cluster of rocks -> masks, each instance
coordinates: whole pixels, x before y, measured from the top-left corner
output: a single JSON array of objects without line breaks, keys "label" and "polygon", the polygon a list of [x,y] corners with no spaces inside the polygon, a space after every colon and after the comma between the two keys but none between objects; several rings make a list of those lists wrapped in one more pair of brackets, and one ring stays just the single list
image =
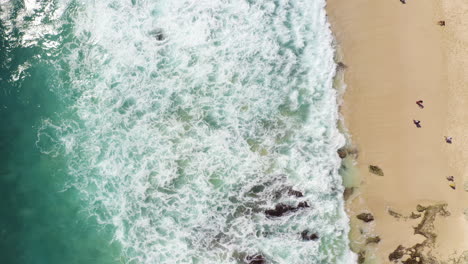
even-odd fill
[{"label": "cluster of rocks", "polygon": [[420,213],[424,214],[423,218],[419,224],[414,229],[414,233],[424,236],[426,239],[422,243],[418,243],[409,248],[399,245],[393,252],[389,254],[388,258],[391,262],[407,264],[430,263],[438,263],[436,259],[431,254],[430,249],[435,243],[437,235],[434,231],[434,222],[437,215],[440,215],[445,217],[451,214],[446,210],[447,204],[439,204],[428,206],[417,205],[416,210]]},{"label": "cluster of rocks", "polygon": [[[356,218],[366,223],[367,223],[371,222],[375,220],[374,216],[370,213],[366,212],[364,212],[357,215],[356,214]],[[369,236],[368,238],[367,236],[365,243],[366,245],[373,244],[378,244],[381,240],[382,239],[378,236]],[[358,263],[361,264],[365,262],[366,256],[366,251],[364,250],[362,250],[358,252]]]},{"label": "cluster of rocks", "polygon": [[410,248],[406,248],[400,245],[393,252],[389,254],[389,260],[394,263],[411,264],[437,263],[434,257],[428,255],[423,253],[425,245],[419,243],[414,246]]},{"label": "cluster of rocks", "polygon": [[[252,198],[269,197],[273,197],[274,200],[278,200],[286,196],[297,198],[301,198],[305,195],[300,191],[296,190],[291,187],[269,188],[273,186],[275,181],[281,178],[282,180],[282,174],[272,181],[253,186],[245,195]],[[275,208],[258,210],[259,209],[253,209],[254,212],[263,212],[265,216],[271,219],[275,219],[287,216],[288,215],[296,213],[301,210],[304,210],[311,207],[308,202],[299,200],[296,205],[292,205],[282,202],[277,203],[274,207]],[[244,254],[241,259],[247,264],[263,264],[270,263],[267,256],[265,256],[259,252],[255,254],[246,256]],[[306,242],[309,241],[315,241],[319,239],[319,235],[316,233],[306,229],[299,234],[301,239]]]}]

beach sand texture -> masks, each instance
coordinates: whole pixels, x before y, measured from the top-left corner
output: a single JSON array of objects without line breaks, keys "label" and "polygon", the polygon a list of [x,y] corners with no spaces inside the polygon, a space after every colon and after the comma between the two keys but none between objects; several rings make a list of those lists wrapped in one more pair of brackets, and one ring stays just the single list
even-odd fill
[{"label": "beach sand texture", "polygon": [[[347,201],[348,211],[353,228],[351,235],[354,250],[361,251],[366,263],[391,263],[388,256],[399,246],[416,249],[411,258],[409,249],[399,260],[410,259],[428,261],[433,257],[442,263],[468,263],[459,256],[468,249],[468,220],[464,213],[468,206],[468,21],[468,0],[408,0],[405,5],[396,0],[328,0],[327,11],[343,61],[347,66],[345,73],[346,92],[342,109],[346,127],[349,131],[351,144],[357,148],[358,192]],[[416,208],[418,204],[426,206],[447,204],[446,208],[431,215],[428,210],[417,212]],[[357,219],[355,215],[368,211],[374,215],[375,221],[365,223]],[[376,165],[383,169],[384,176],[378,176],[369,172],[369,165]],[[376,235],[382,239],[379,243],[365,243],[366,237]],[[455,190],[451,188],[446,176],[454,176]],[[453,136],[453,144],[446,144],[443,136]],[[425,108],[421,109],[414,103],[423,99]],[[414,248],[417,243],[430,244],[423,249]],[[421,128],[416,128],[412,119],[421,120]],[[415,228],[421,223],[422,230],[415,234]],[[437,25],[440,20],[445,20],[445,26]]]}]

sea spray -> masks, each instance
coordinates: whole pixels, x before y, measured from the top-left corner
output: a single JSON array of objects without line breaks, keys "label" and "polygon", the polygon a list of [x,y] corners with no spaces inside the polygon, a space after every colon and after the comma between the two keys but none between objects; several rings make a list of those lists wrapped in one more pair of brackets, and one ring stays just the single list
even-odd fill
[{"label": "sea spray", "polygon": [[[340,162],[336,150],[345,143],[336,126],[338,117],[335,90],[331,89],[335,70],[331,37],[324,10],[324,0],[260,1],[196,0],[148,1],[87,0],[62,4],[68,7],[71,30],[55,64],[59,72],[54,91],[70,104],[66,111],[58,114],[60,120],[45,120],[38,132],[37,146],[46,154],[65,157],[68,161],[69,188],[77,189],[86,205],[84,210],[102,225],[114,228],[114,241],[121,244],[124,263],[247,263],[249,256],[261,255],[270,263],[353,263],[354,259],[348,248],[348,223],[343,208],[341,179],[337,172]],[[295,209],[277,217],[268,216],[265,212],[280,204]],[[302,238],[304,231],[316,234],[319,238],[315,241]],[[299,191],[302,195],[290,195],[291,190]]]}]

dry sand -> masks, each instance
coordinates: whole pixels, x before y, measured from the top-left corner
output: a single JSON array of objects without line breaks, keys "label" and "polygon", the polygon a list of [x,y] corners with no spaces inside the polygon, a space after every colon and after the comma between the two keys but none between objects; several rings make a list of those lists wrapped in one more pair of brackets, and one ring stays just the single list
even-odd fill
[{"label": "dry sand", "polygon": [[[346,92],[342,109],[346,127],[349,131],[351,144],[358,149],[356,184],[358,192],[347,201],[348,211],[352,224],[351,237],[355,251],[365,251],[366,263],[390,263],[388,255],[400,245],[409,248],[424,241],[433,242],[418,259],[427,260],[432,253],[442,263],[453,263],[468,264],[468,260],[459,260],[460,253],[468,250],[468,221],[463,213],[468,207],[468,192],[463,185],[468,183],[468,0],[408,0],[406,5],[397,0],[328,0],[327,11],[343,61],[347,66],[345,73]],[[426,218],[423,235],[414,233],[416,226],[423,221],[425,212],[417,219],[407,218],[419,205],[445,204],[450,215],[436,214],[433,232],[429,214]],[[365,210],[375,215],[375,222],[364,223],[355,216]],[[369,172],[369,165],[377,165],[383,169],[385,176],[377,176]],[[380,243],[365,245],[365,237],[374,235],[380,236]],[[450,189],[446,176],[455,176],[456,190]],[[445,144],[444,135],[453,136],[453,144]],[[416,128],[412,119],[421,120],[422,128]],[[414,103],[423,99],[425,108],[421,109]],[[399,218],[389,214],[389,209],[401,214]],[[438,26],[438,20],[445,20],[446,26]],[[455,258],[461,262],[447,261]],[[433,240],[432,233],[438,234]]]}]

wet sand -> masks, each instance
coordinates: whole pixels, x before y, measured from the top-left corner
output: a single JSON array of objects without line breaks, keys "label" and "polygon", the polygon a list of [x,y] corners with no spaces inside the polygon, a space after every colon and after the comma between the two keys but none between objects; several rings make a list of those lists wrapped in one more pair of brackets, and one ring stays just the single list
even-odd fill
[{"label": "wet sand", "polygon": [[[451,258],[458,259],[462,251],[468,251],[468,221],[463,213],[468,207],[468,192],[463,185],[468,183],[468,75],[468,0],[408,0],[405,5],[396,0],[328,0],[327,12],[336,38],[338,49],[346,66],[344,78],[347,87],[342,108],[345,125],[349,132],[350,144],[358,149],[356,160],[357,173],[353,184],[358,188],[347,202],[347,208],[352,224],[351,238],[354,250],[364,252],[366,263],[391,263],[388,256],[400,245],[408,249],[419,243],[423,243],[425,247],[418,259],[429,260],[431,256],[440,261],[447,261]],[[447,213],[440,212],[430,217],[427,211],[417,212],[416,208],[418,204],[426,206],[445,204]],[[355,215],[367,211],[374,215],[375,221],[365,223],[357,219]],[[384,176],[378,176],[369,172],[369,165],[376,165],[383,169]],[[382,239],[379,243],[365,244],[366,237],[377,235]],[[450,189],[446,176],[454,175],[456,190]],[[421,222],[425,231],[415,235],[415,229]],[[444,140],[445,135],[453,137],[453,144],[447,144]],[[424,109],[418,108],[416,100],[424,100]],[[421,128],[416,128],[412,119],[421,120]],[[438,26],[438,20],[445,20],[446,26]],[[404,255],[400,260],[410,258]],[[409,218],[412,212],[415,219]]]}]

